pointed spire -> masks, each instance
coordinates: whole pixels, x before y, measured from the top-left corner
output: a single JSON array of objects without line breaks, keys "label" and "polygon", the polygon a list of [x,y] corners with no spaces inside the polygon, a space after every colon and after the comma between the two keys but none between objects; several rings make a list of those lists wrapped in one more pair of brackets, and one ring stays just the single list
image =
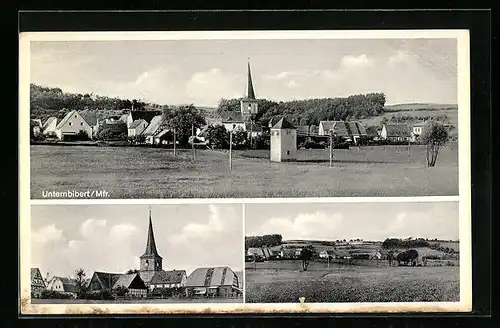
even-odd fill
[{"label": "pointed spire", "polygon": [[255,94],[252,81],[250,65],[249,60],[248,58],[247,71],[248,69],[248,77],[246,94],[246,98],[249,99],[255,99]]},{"label": "pointed spire", "polygon": [[149,225],[147,241],[145,253],[144,252],[143,256],[151,256],[149,255],[159,256],[156,246],[155,242],[153,229],[151,215],[151,207],[149,210]]}]

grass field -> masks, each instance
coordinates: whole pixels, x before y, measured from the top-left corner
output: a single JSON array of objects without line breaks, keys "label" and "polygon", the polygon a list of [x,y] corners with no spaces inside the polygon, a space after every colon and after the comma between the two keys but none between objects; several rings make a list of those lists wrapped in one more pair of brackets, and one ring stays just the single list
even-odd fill
[{"label": "grass field", "polygon": [[243,298],[233,299],[199,299],[144,299],[112,300],[93,300],[71,299],[32,299],[31,302],[33,304],[155,304],[190,303],[188,304],[197,303],[243,303]]},{"label": "grass field", "polygon": [[196,160],[192,161],[192,153],[188,150],[179,151],[176,158],[171,150],[154,148],[128,147],[53,146],[41,145],[31,145],[31,198],[42,198],[42,192],[48,191],[89,190],[106,190],[111,198],[163,198],[284,197],[427,196],[458,195],[458,152],[456,144],[451,144],[441,150],[436,166],[428,169],[425,163],[425,147],[412,145],[410,157],[406,146],[388,146],[355,148],[347,150],[335,150],[334,166],[330,169],[328,161],[328,150],[298,150],[298,161],[287,163],[273,163],[268,160],[269,151],[246,152],[235,150],[233,158],[233,171],[229,170],[227,151],[196,150]]},{"label": "grass field", "polygon": [[329,270],[326,263],[312,262],[306,272],[299,271],[300,261],[281,261],[273,263],[268,262],[258,263],[256,269],[246,269],[246,302],[251,303],[259,302],[270,303],[298,303],[300,297],[305,297],[305,302],[452,302],[459,301],[459,267],[388,267],[380,268],[376,267],[344,266],[331,264]]},{"label": "grass field", "polygon": [[[386,117],[389,119],[394,115],[396,116],[401,115],[417,117],[426,117],[428,116],[433,117],[443,115],[447,115],[449,122],[458,129],[458,109],[450,109],[442,108],[440,109],[430,109],[408,110],[409,111],[395,109],[389,110],[378,116],[374,116],[369,118],[361,119],[360,120],[365,126],[369,126],[373,125],[377,126],[380,125],[384,117]],[[416,123],[421,121],[418,120],[413,120],[406,123],[411,124]]]}]

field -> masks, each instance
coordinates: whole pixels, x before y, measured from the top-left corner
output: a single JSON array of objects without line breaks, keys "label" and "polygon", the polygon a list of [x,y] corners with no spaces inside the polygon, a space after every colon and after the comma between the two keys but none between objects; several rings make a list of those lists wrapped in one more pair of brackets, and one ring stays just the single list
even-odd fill
[{"label": "field", "polygon": [[176,158],[171,150],[139,147],[113,147],[32,145],[30,150],[31,160],[31,198],[42,198],[42,192],[53,191],[68,191],[106,190],[111,198],[173,198],[272,197],[341,197],[364,196],[374,197],[393,196],[438,196],[458,194],[458,152],[456,142],[442,148],[436,167],[427,168],[425,162],[425,146],[412,146],[410,156],[406,146],[387,146],[354,148],[347,150],[335,150],[333,168],[329,167],[327,149],[298,150],[298,161],[287,163],[273,163],[269,161],[269,151],[256,151],[252,152],[234,151],[233,170],[229,170],[227,151],[197,150],[194,162],[190,150],[179,151]]},{"label": "field", "polygon": [[189,303],[244,303],[242,298],[234,299],[136,299],[118,300],[120,301],[112,300],[93,300],[71,299],[32,299],[31,302],[33,304],[156,304]]},{"label": "field", "polygon": [[305,302],[452,302],[459,301],[459,267],[375,267],[347,266],[331,264],[329,270],[326,263],[311,262],[307,272],[299,271],[300,261],[281,261],[273,263],[269,262],[257,263],[256,269],[246,267],[246,302],[251,303],[259,302],[268,303],[298,303],[300,297],[305,297]]},{"label": "field", "polygon": [[[386,110],[383,114],[360,120],[366,126],[374,125],[376,126],[380,125],[384,117],[386,117],[389,119],[394,115],[396,116],[401,115],[408,116],[421,117],[447,115],[449,122],[458,129],[458,112],[457,108],[453,109],[439,108],[441,109],[428,109],[408,110],[394,109]],[[419,120],[413,120],[406,123],[410,124],[420,122]]]}]

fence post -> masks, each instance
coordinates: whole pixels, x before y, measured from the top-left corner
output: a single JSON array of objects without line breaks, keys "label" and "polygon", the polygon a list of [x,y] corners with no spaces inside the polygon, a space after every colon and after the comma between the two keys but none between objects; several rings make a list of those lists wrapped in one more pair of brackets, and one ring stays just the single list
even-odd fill
[{"label": "fence post", "polygon": [[173,144],[174,158],[176,155],[176,130],[174,127],[173,132]]}]

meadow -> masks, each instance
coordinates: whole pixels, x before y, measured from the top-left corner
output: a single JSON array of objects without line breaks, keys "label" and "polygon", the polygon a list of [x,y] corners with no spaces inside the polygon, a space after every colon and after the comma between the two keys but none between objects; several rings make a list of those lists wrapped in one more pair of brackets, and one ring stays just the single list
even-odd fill
[{"label": "meadow", "polygon": [[329,269],[326,263],[318,262],[311,262],[308,271],[300,271],[300,261],[281,261],[273,263],[269,262],[256,263],[256,270],[251,263],[246,270],[246,303],[253,303],[259,302],[268,303],[298,303],[300,297],[305,297],[305,302],[459,302],[459,267],[368,267],[331,264]]},{"label": "meadow", "polygon": [[136,147],[57,146],[32,145],[30,149],[31,181],[31,198],[42,198],[42,192],[50,191],[87,190],[106,190],[111,198],[221,198],[232,197],[241,198],[264,197],[344,197],[365,196],[372,197],[395,196],[439,196],[458,195],[458,148],[456,142],[442,148],[435,168],[426,168],[425,147],[413,145],[409,155],[407,146],[386,146],[354,148],[334,151],[333,167],[329,167],[328,149],[318,149],[298,150],[298,161],[286,163],[269,162],[269,151],[233,151],[232,171],[229,167],[227,151],[197,150],[195,161],[190,150],[178,150],[175,158],[171,149]]}]

